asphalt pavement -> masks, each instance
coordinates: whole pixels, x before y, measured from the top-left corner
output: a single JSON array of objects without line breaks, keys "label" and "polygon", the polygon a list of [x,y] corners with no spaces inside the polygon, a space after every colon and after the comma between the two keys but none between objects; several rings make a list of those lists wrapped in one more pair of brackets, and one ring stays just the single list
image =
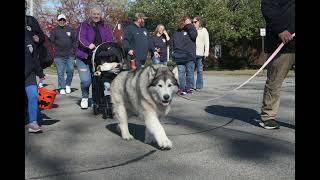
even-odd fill
[{"label": "asphalt pavement", "polygon": [[[25,179],[112,180],[128,179],[133,180],[201,180],[231,180],[268,179],[272,180],[281,179],[295,179],[295,78],[287,78],[283,84],[280,107],[277,119],[281,127],[277,130],[267,130],[260,127],[258,123],[263,91],[266,77],[256,77],[246,85],[234,93],[215,101],[206,102],[202,101],[198,102],[189,101],[178,96],[174,98],[171,111],[166,119],[161,122],[169,138],[173,143],[173,149],[166,151],[161,151],[154,145],[144,144],[144,123],[135,117],[129,120],[129,130],[136,140],[128,141],[123,141],[116,130],[117,121],[110,119],[103,119],[101,115],[94,115],[92,109],[82,110],[79,105],[81,96],[79,77],[76,73],[72,85],[72,93],[65,95],[57,95],[53,108],[41,111],[43,134],[29,134],[26,127],[25,138]],[[205,88],[201,91],[187,96],[194,99],[205,100],[216,97],[244,82],[250,76],[224,76],[204,75]],[[57,84],[57,77],[53,75],[48,75],[49,81]]]}]

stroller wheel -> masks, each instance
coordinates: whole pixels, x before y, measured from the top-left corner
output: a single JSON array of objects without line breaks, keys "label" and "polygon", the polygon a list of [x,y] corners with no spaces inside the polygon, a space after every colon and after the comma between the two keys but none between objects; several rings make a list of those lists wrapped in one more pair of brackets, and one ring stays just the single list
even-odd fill
[{"label": "stroller wheel", "polygon": [[95,104],[92,106],[93,112],[94,116],[95,115],[99,114],[98,106]]}]

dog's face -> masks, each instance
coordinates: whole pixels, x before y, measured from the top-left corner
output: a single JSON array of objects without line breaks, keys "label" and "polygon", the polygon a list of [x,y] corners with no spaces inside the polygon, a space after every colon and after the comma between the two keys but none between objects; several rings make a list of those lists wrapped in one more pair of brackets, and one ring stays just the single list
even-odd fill
[{"label": "dog's face", "polygon": [[159,104],[163,106],[169,106],[171,102],[174,94],[177,92],[178,88],[178,81],[177,77],[178,72],[176,67],[172,72],[167,66],[163,66],[159,65],[161,66],[152,66],[149,75],[149,80],[150,82],[148,90],[150,91],[151,95],[155,101]]}]

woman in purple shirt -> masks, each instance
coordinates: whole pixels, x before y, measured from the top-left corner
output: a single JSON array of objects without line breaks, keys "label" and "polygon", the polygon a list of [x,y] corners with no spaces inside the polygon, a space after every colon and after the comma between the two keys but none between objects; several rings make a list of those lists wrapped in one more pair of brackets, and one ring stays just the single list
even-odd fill
[{"label": "woman in purple shirt", "polygon": [[76,55],[76,63],[81,83],[82,99],[80,105],[82,109],[88,109],[89,88],[91,84],[91,75],[92,65],[91,61],[92,55],[93,50],[100,44],[104,42],[110,42],[113,40],[111,31],[107,24],[102,20],[102,13],[101,8],[97,6],[90,8],[90,19],[85,21],[81,23],[77,30],[77,39],[78,43],[77,48],[75,53]]}]

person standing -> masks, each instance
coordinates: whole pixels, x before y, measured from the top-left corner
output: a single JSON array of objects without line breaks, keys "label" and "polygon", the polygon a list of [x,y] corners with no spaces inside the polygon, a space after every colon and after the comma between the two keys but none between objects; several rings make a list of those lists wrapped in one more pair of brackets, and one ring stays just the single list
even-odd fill
[{"label": "person standing", "polygon": [[[58,22],[58,26],[57,26],[51,30],[50,34],[49,39],[52,44],[54,45],[55,53],[55,61],[58,77],[58,86],[60,94],[67,94],[71,93],[71,85],[73,77],[74,63],[74,53],[76,41],[75,36],[75,32],[70,26],[66,25],[66,17],[64,14],[60,14],[57,18]],[[66,70],[66,74],[67,76],[65,81],[64,75],[65,70]]]},{"label": "person standing", "polygon": [[282,84],[290,69],[295,63],[295,41],[293,38],[292,34],[295,33],[295,0],[280,0],[276,1],[272,0],[262,0],[261,5],[262,14],[265,19],[266,23],[266,53],[270,54],[275,51],[282,41],[285,44],[281,51],[278,54],[268,65],[267,78],[264,90],[260,118],[261,116],[261,121],[259,124],[266,129],[277,129],[280,127],[275,119],[279,109],[280,101],[280,93]]},{"label": "person standing", "polygon": [[25,29],[25,60],[24,64],[25,68],[25,93],[27,98],[26,105],[29,124],[28,122],[28,133],[35,133],[42,132],[42,130],[38,123],[38,97],[37,76],[41,79],[45,79],[45,75],[40,65],[38,58],[39,56],[37,50],[37,43],[43,43],[44,39],[44,34],[39,25],[38,21],[32,16],[25,15],[26,20]]},{"label": "person standing", "polygon": [[123,42],[124,49],[127,54],[132,57],[135,57],[137,65],[136,65],[138,70],[139,69],[143,67],[147,59],[148,53],[149,51],[153,52],[153,56],[159,57],[159,55],[157,51],[154,47],[151,39],[150,34],[146,28],[144,28],[146,16],[142,13],[136,13],[134,18],[133,23],[129,24],[125,29],[124,35]]},{"label": "person standing", "polygon": [[202,21],[200,17],[199,16],[195,16],[197,17],[194,17],[193,22],[194,25],[197,30],[198,35],[196,41],[196,66],[197,72],[196,87],[196,91],[198,91],[202,89],[203,87],[203,61],[208,57],[209,53],[209,34],[206,28],[204,27],[202,27]]},{"label": "person standing", "polygon": [[152,38],[153,42],[153,44],[159,55],[160,56],[153,56],[153,64],[162,64],[167,65],[167,60],[168,62],[167,55],[167,48],[170,42],[169,43],[170,38],[166,30],[164,25],[160,24],[155,28],[154,34]]},{"label": "person standing", "polygon": [[179,86],[178,95],[193,94],[194,74],[194,69],[196,57],[196,45],[197,31],[191,22],[190,18],[185,16],[178,20],[178,27],[177,31],[173,34],[171,43],[172,49],[172,57],[178,66],[179,78]]},{"label": "person standing", "polygon": [[75,54],[76,54],[76,64],[79,74],[81,83],[81,87],[82,97],[80,105],[82,109],[87,109],[88,107],[89,90],[91,83],[92,68],[92,64],[91,59],[93,54],[93,50],[99,45],[104,42],[112,42],[113,38],[112,36],[112,32],[106,23],[102,19],[102,12],[100,6],[95,6],[90,8],[90,19],[85,21],[81,23],[77,30],[77,46]]}]

